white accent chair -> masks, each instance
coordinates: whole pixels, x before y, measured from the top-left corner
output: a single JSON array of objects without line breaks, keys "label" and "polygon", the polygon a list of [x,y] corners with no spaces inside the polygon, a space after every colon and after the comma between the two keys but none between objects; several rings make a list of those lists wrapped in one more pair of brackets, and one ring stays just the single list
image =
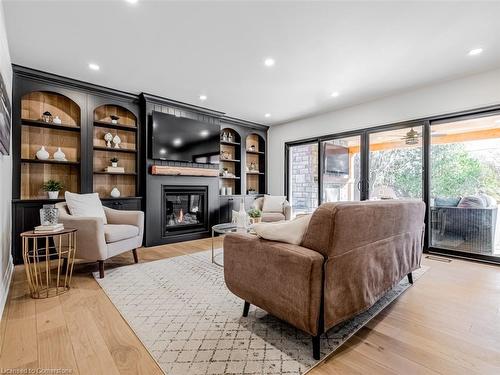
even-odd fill
[{"label": "white accent chair", "polygon": [[[262,212],[262,217],[262,222],[274,222],[286,220],[290,220],[291,218],[292,208],[288,201],[285,200],[283,206],[282,212]],[[264,197],[260,197],[255,199],[253,203],[253,207],[258,209],[262,211],[264,202]]]},{"label": "white accent chair", "polygon": [[144,229],[144,213],[141,211],[135,211],[115,210],[107,207],[103,207],[107,220],[107,224],[104,223],[102,218],[92,217],[78,217],[71,215],[65,202],[55,204],[59,211],[59,222],[63,223],[66,228],[77,228],[77,247],[76,258],[98,262],[99,268],[100,278],[104,278],[104,261],[112,257],[127,251],[132,251],[135,263],[139,263],[136,249],[142,246],[143,233]]}]

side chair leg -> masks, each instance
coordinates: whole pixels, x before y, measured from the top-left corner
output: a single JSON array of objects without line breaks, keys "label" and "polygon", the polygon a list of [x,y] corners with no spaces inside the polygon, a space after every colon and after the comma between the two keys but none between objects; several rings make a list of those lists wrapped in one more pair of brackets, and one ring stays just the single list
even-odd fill
[{"label": "side chair leg", "polygon": [[99,276],[101,279],[104,278],[104,262],[103,260],[99,260],[98,262],[99,268]]},{"label": "side chair leg", "polygon": [[133,249],[132,251],[134,259],[134,262],[137,263],[139,262],[137,253],[137,249]]},{"label": "side chair leg", "polygon": [[408,281],[410,284],[413,284],[413,276],[411,272],[407,275]]},{"label": "side chair leg", "polygon": [[313,353],[313,357],[315,360],[319,360],[320,358],[320,334],[319,334],[315,336],[312,336]]},{"label": "side chair leg", "polygon": [[244,303],[243,313],[243,317],[247,317],[249,312],[250,303],[246,301]]}]

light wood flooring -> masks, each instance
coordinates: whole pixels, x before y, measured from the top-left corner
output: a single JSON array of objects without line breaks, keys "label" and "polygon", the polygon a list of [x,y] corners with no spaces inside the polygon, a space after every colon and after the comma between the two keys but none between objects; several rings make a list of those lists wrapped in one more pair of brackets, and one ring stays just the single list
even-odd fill
[{"label": "light wood flooring", "polygon": [[[330,358],[309,373],[313,375],[345,374],[500,374],[500,267],[459,260],[449,263],[428,259],[425,254],[423,263],[431,268],[407,291],[363,328]],[[33,300],[28,296],[23,267],[16,266],[10,292],[0,327],[0,374],[11,368],[71,369],[71,374],[93,375],[98,374],[161,374],[162,372],[90,274],[96,270],[96,264],[76,264],[71,292],[46,300]],[[140,263],[210,249],[210,239],[205,239],[139,250]],[[106,269],[132,263],[132,253],[127,253],[106,262]]]}]

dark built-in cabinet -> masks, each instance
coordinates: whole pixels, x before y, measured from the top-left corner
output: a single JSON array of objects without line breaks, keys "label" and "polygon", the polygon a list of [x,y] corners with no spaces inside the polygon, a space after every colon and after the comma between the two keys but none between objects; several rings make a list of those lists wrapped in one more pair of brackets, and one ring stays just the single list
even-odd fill
[{"label": "dark built-in cabinet", "polygon": [[[208,236],[210,232],[199,233],[195,236],[180,236],[164,241],[159,234],[163,229],[156,228],[159,221],[157,196],[153,194],[156,185],[168,181],[178,183],[182,179],[177,176],[151,176],[150,169],[152,165],[179,165],[171,162],[155,161],[150,158],[148,131],[153,110],[219,124],[221,129],[221,160],[219,177],[208,180],[185,177],[188,182],[210,186],[210,206],[209,225],[231,221],[232,210],[239,210],[240,200],[244,196],[246,209],[250,208],[255,198],[266,193],[267,180],[266,163],[267,126],[224,116],[224,113],[147,94],[136,95],[14,65],[12,130],[13,184],[12,217],[13,257],[16,264],[22,263],[20,234],[40,224],[39,211],[43,204],[53,204],[64,200],[64,191],[84,193],[98,192],[103,204],[110,208],[126,210],[143,210],[146,214],[145,245],[165,243]],[[42,188],[43,183],[51,179],[62,182],[63,188],[57,200],[50,200]],[[112,158],[119,159],[118,166],[124,168],[123,173],[114,173],[108,169]],[[114,148],[114,141],[108,144],[104,137],[107,133],[120,138],[119,148]],[[35,155],[43,145],[50,156],[48,160],[41,160]],[[59,147],[64,152],[66,160],[55,160],[53,155]],[[120,198],[111,198],[111,191],[115,186],[121,193]],[[230,195],[220,195],[222,187],[229,188]],[[46,112],[50,112],[52,119],[45,119]],[[189,163],[190,167],[208,167]]]}]

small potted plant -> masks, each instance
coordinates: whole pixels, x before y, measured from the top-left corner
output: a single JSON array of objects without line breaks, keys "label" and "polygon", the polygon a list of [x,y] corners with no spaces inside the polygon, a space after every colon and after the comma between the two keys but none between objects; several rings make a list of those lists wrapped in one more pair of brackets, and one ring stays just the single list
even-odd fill
[{"label": "small potted plant", "polygon": [[118,164],[119,159],[117,157],[113,157],[112,159],[111,157],[111,161],[110,159],[112,167],[116,167],[115,168],[119,165]]},{"label": "small potted plant", "polygon": [[48,192],[49,199],[57,199],[59,194],[59,191],[62,190],[63,186],[61,182],[53,180],[50,180],[43,184],[43,190],[47,192]]},{"label": "small potted plant", "polygon": [[223,168],[223,176],[228,176],[229,173],[228,168]]},{"label": "small potted plant", "polygon": [[250,223],[253,224],[259,223],[261,220],[262,213],[259,209],[255,208],[253,208],[248,211],[248,214],[250,218]]}]

